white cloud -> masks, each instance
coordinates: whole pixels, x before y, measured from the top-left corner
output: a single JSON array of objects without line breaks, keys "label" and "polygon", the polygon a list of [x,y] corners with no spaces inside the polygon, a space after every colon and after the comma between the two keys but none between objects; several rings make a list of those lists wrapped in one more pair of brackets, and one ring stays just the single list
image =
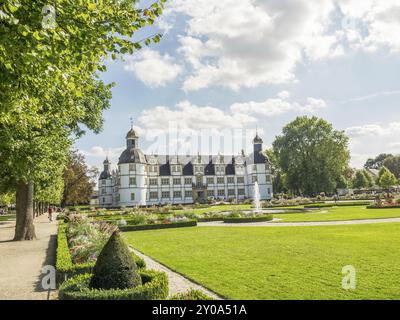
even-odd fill
[{"label": "white cloud", "polygon": [[235,103],[230,107],[233,113],[237,113],[251,115],[261,115],[269,117],[276,116],[289,112],[300,113],[314,113],[318,111],[327,107],[327,105],[324,100],[312,98],[308,98],[306,104],[302,105],[296,102],[290,102],[281,98],[276,98],[272,99],[268,99],[263,102],[256,102],[252,101],[243,103]]},{"label": "white cloud", "polygon": [[110,161],[111,161],[113,168],[115,168],[115,166],[118,161],[118,159],[120,155],[124,149],[124,147],[109,148],[105,148],[100,146],[95,146],[87,150],[80,149],[79,152],[86,157],[85,158],[85,159],[89,165],[97,167],[100,170],[104,169],[103,168],[102,162],[106,159],[107,156]]},{"label": "white cloud", "polygon": [[366,137],[377,136],[381,137],[386,136],[400,135],[400,122],[392,122],[385,126],[378,124],[368,124],[360,126],[354,126],[346,129],[345,131],[348,136],[352,138]]},{"label": "white cloud", "polygon": [[133,72],[137,78],[148,86],[153,87],[157,87],[164,86],[175,79],[182,71],[182,66],[173,62],[175,61],[167,54],[161,56],[159,52],[149,49],[144,49],[135,56],[130,56],[126,58],[126,62],[124,69],[127,71]]},{"label": "white cloud", "polygon": [[177,52],[182,55],[191,68],[183,83],[183,90],[188,91],[198,90],[213,86],[221,86],[236,90],[245,87],[255,87],[261,84],[276,84],[292,82],[296,80],[295,72],[298,65],[304,62],[339,57],[351,50],[375,51],[379,48],[386,48],[393,52],[400,52],[400,18],[400,2],[396,0],[323,0],[296,1],[286,0],[171,0],[161,23],[170,29],[176,16],[186,16],[185,27],[182,35],[179,39],[180,45]]},{"label": "white cloud", "polygon": [[372,158],[381,153],[391,153],[396,154],[400,152],[400,144],[397,139],[400,135],[400,122],[391,122],[393,123],[381,124],[368,124],[346,128],[345,132],[350,138],[350,147],[352,158],[352,165],[356,167],[362,167],[368,158]]}]

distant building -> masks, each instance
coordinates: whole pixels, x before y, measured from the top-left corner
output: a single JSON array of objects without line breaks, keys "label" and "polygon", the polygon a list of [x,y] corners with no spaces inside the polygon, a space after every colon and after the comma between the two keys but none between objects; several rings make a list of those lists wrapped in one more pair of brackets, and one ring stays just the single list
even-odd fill
[{"label": "distant building", "polygon": [[133,128],[126,134],[126,148],[119,158],[117,171],[111,171],[111,164],[108,158],[104,161],[104,169],[99,176],[99,207],[110,207],[164,204],[187,204],[197,202],[203,202],[210,198],[224,200],[233,199],[237,200],[252,199],[254,191],[254,183],[258,182],[261,200],[269,200],[273,197],[272,180],[268,158],[262,152],[263,141],[257,134],[253,141],[253,152],[247,156],[243,154],[234,156],[212,155],[146,155],[139,149],[139,138]]},{"label": "distant building", "polygon": [[98,190],[95,190],[92,195],[90,201],[90,206],[99,206],[99,201]]}]

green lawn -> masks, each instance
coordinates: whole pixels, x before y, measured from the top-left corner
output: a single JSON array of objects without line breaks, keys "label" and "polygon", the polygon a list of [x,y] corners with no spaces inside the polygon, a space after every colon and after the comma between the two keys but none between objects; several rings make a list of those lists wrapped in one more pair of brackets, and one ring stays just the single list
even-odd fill
[{"label": "green lawn", "polygon": [[295,222],[318,221],[334,221],[351,220],[370,219],[387,218],[400,217],[400,209],[367,209],[366,206],[353,206],[349,207],[342,207],[322,208],[321,210],[307,213],[298,213],[278,214],[274,214],[274,218],[283,219],[280,221],[276,221],[277,223],[282,222]]},{"label": "green lawn", "polygon": [[[283,227],[277,228],[265,227],[202,227],[132,232],[124,233],[130,245],[168,266],[225,297],[235,299],[400,299],[400,223],[382,224],[312,227]],[[357,290],[347,291],[341,288],[342,277],[341,270],[345,265],[353,265],[357,272]]]},{"label": "green lawn", "polygon": [[248,204],[239,204],[237,205],[219,205],[211,206],[206,208],[188,209],[182,210],[178,210],[174,211],[177,213],[182,212],[191,212],[196,214],[200,214],[208,212],[222,212],[226,211],[243,210],[248,210],[252,208],[252,205]]},{"label": "green lawn", "polygon": [[10,221],[15,220],[15,215],[11,214],[12,215],[4,215],[0,216],[0,222],[5,221]]}]

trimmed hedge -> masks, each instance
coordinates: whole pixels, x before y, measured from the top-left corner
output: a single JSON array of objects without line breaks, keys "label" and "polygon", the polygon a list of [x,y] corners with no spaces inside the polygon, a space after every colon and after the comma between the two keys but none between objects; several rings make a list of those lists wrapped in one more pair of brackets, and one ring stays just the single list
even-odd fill
[{"label": "trimmed hedge", "polygon": [[68,280],[62,284],[59,290],[59,296],[60,300],[163,300],[167,298],[168,294],[168,277],[164,272],[150,271],[140,271],[140,275],[142,280],[143,285],[138,286],[134,288],[124,289],[112,289],[108,290],[96,289],[91,289],[89,285],[93,274],[78,275]]},{"label": "trimmed hedge", "polygon": [[366,207],[368,208],[366,209],[395,209],[400,208],[400,205],[386,206],[379,206],[371,205]]},{"label": "trimmed hedge", "polygon": [[234,218],[232,217],[228,218],[224,218],[224,223],[244,223],[261,222],[265,222],[273,220],[273,215],[271,214],[267,214],[269,215],[266,215],[258,217],[242,217]]},{"label": "trimmed hedge", "polygon": [[367,206],[371,204],[371,201],[360,201],[358,202],[340,202],[336,203],[332,202],[332,203],[313,204],[309,205],[304,205],[304,208],[326,208],[338,206],[337,207],[356,206]]},{"label": "trimmed hedge", "polygon": [[169,296],[169,300],[215,300],[201,291],[193,289],[192,289],[187,292],[181,293],[176,294],[170,297]]},{"label": "trimmed hedge", "polygon": [[176,222],[165,224],[154,224],[134,225],[120,226],[119,229],[124,232],[131,231],[149,230],[160,229],[172,228],[189,227],[197,226],[197,221],[195,220],[190,220],[188,221],[180,222]]},{"label": "trimmed hedge", "polygon": [[[59,224],[57,238],[56,264],[57,276],[57,284],[59,285],[68,279],[74,276],[82,274],[91,273],[95,265],[95,262],[93,262],[78,264],[73,263],[69,249],[66,233],[67,224],[60,222]],[[136,264],[139,269],[146,269],[146,264],[144,260],[133,253],[132,252],[132,256]]]},{"label": "trimmed hedge", "polygon": [[211,217],[207,218],[198,218],[196,219],[198,223],[199,222],[210,222],[219,221],[223,221],[224,218],[222,217]]}]

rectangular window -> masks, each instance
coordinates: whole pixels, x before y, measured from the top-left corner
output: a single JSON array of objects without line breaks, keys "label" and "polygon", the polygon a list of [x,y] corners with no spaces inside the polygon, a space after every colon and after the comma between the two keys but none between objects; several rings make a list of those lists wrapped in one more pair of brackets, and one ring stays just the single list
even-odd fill
[{"label": "rectangular window", "polygon": [[244,177],[237,177],[237,183],[244,183]]},{"label": "rectangular window", "polygon": [[150,199],[158,199],[158,192],[150,192],[149,197],[150,195]]},{"label": "rectangular window", "polygon": [[233,184],[234,182],[234,177],[227,177],[227,183],[229,184]]},{"label": "rectangular window", "polygon": [[104,189],[106,188],[102,189],[102,194],[106,194],[106,189]]},{"label": "rectangular window", "polygon": [[269,196],[271,194],[271,190],[272,189],[268,188],[268,192]]},{"label": "rectangular window", "polygon": [[170,197],[170,192],[168,191],[163,191],[162,194],[162,198],[165,199],[169,199]]},{"label": "rectangular window", "polygon": [[252,182],[254,183],[258,181],[257,176],[252,176]]},{"label": "rectangular window", "polygon": [[173,192],[174,198],[181,198],[182,196],[182,195],[181,191],[175,191]]},{"label": "rectangular window", "polygon": [[224,177],[218,177],[217,179],[217,183],[220,184],[224,184]]},{"label": "rectangular window", "polygon": [[102,185],[106,185],[106,180],[102,180]]},{"label": "rectangular window", "polygon": [[207,190],[207,196],[210,197],[214,197],[214,191],[212,190]]},{"label": "rectangular window", "polygon": [[162,178],[161,180],[161,184],[164,185],[169,185],[170,183],[170,182],[169,178]]},{"label": "rectangular window", "polygon": [[272,182],[271,175],[266,175],[266,181],[267,183],[271,183]]},{"label": "rectangular window", "polygon": [[185,185],[190,185],[192,182],[192,178],[186,178],[184,179]]},{"label": "rectangular window", "polygon": [[131,199],[132,201],[135,200],[135,193],[131,193]]},{"label": "rectangular window", "polygon": [[132,185],[130,186],[135,185],[136,185],[136,177],[130,177],[129,180],[129,185]]},{"label": "rectangular window", "polygon": [[214,178],[212,177],[207,177],[206,182],[207,180],[207,184],[214,184]]},{"label": "rectangular window", "polygon": [[185,193],[185,198],[192,198],[192,191],[188,190],[186,190]]},{"label": "rectangular window", "polygon": [[224,197],[225,195],[225,190],[224,189],[220,189],[219,191],[218,189],[218,196],[221,197],[221,196]]},{"label": "rectangular window", "polygon": [[253,171],[256,172],[257,170],[257,165],[253,165]]},{"label": "rectangular window", "polygon": [[240,196],[244,196],[245,194],[245,189],[238,189],[238,195]]},{"label": "rectangular window", "polygon": [[150,178],[149,181],[149,185],[154,186],[158,185],[158,179],[156,178]]},{"label": "rectangular window", "polygon": [[134,164],[129,164],[129,170],[130,172],[135,171],[136,171],[136,165]]},{"label": "rectangular window", "polygon": [[173,184],[176,185],[180,185],[181,183],[181,179],[179,178],[174,178],[173,180]]},{"label": "rectangular window", "polygon": [[228,196],[234,196],[235,194],[235,190],[233,189],[228,189]]}]

